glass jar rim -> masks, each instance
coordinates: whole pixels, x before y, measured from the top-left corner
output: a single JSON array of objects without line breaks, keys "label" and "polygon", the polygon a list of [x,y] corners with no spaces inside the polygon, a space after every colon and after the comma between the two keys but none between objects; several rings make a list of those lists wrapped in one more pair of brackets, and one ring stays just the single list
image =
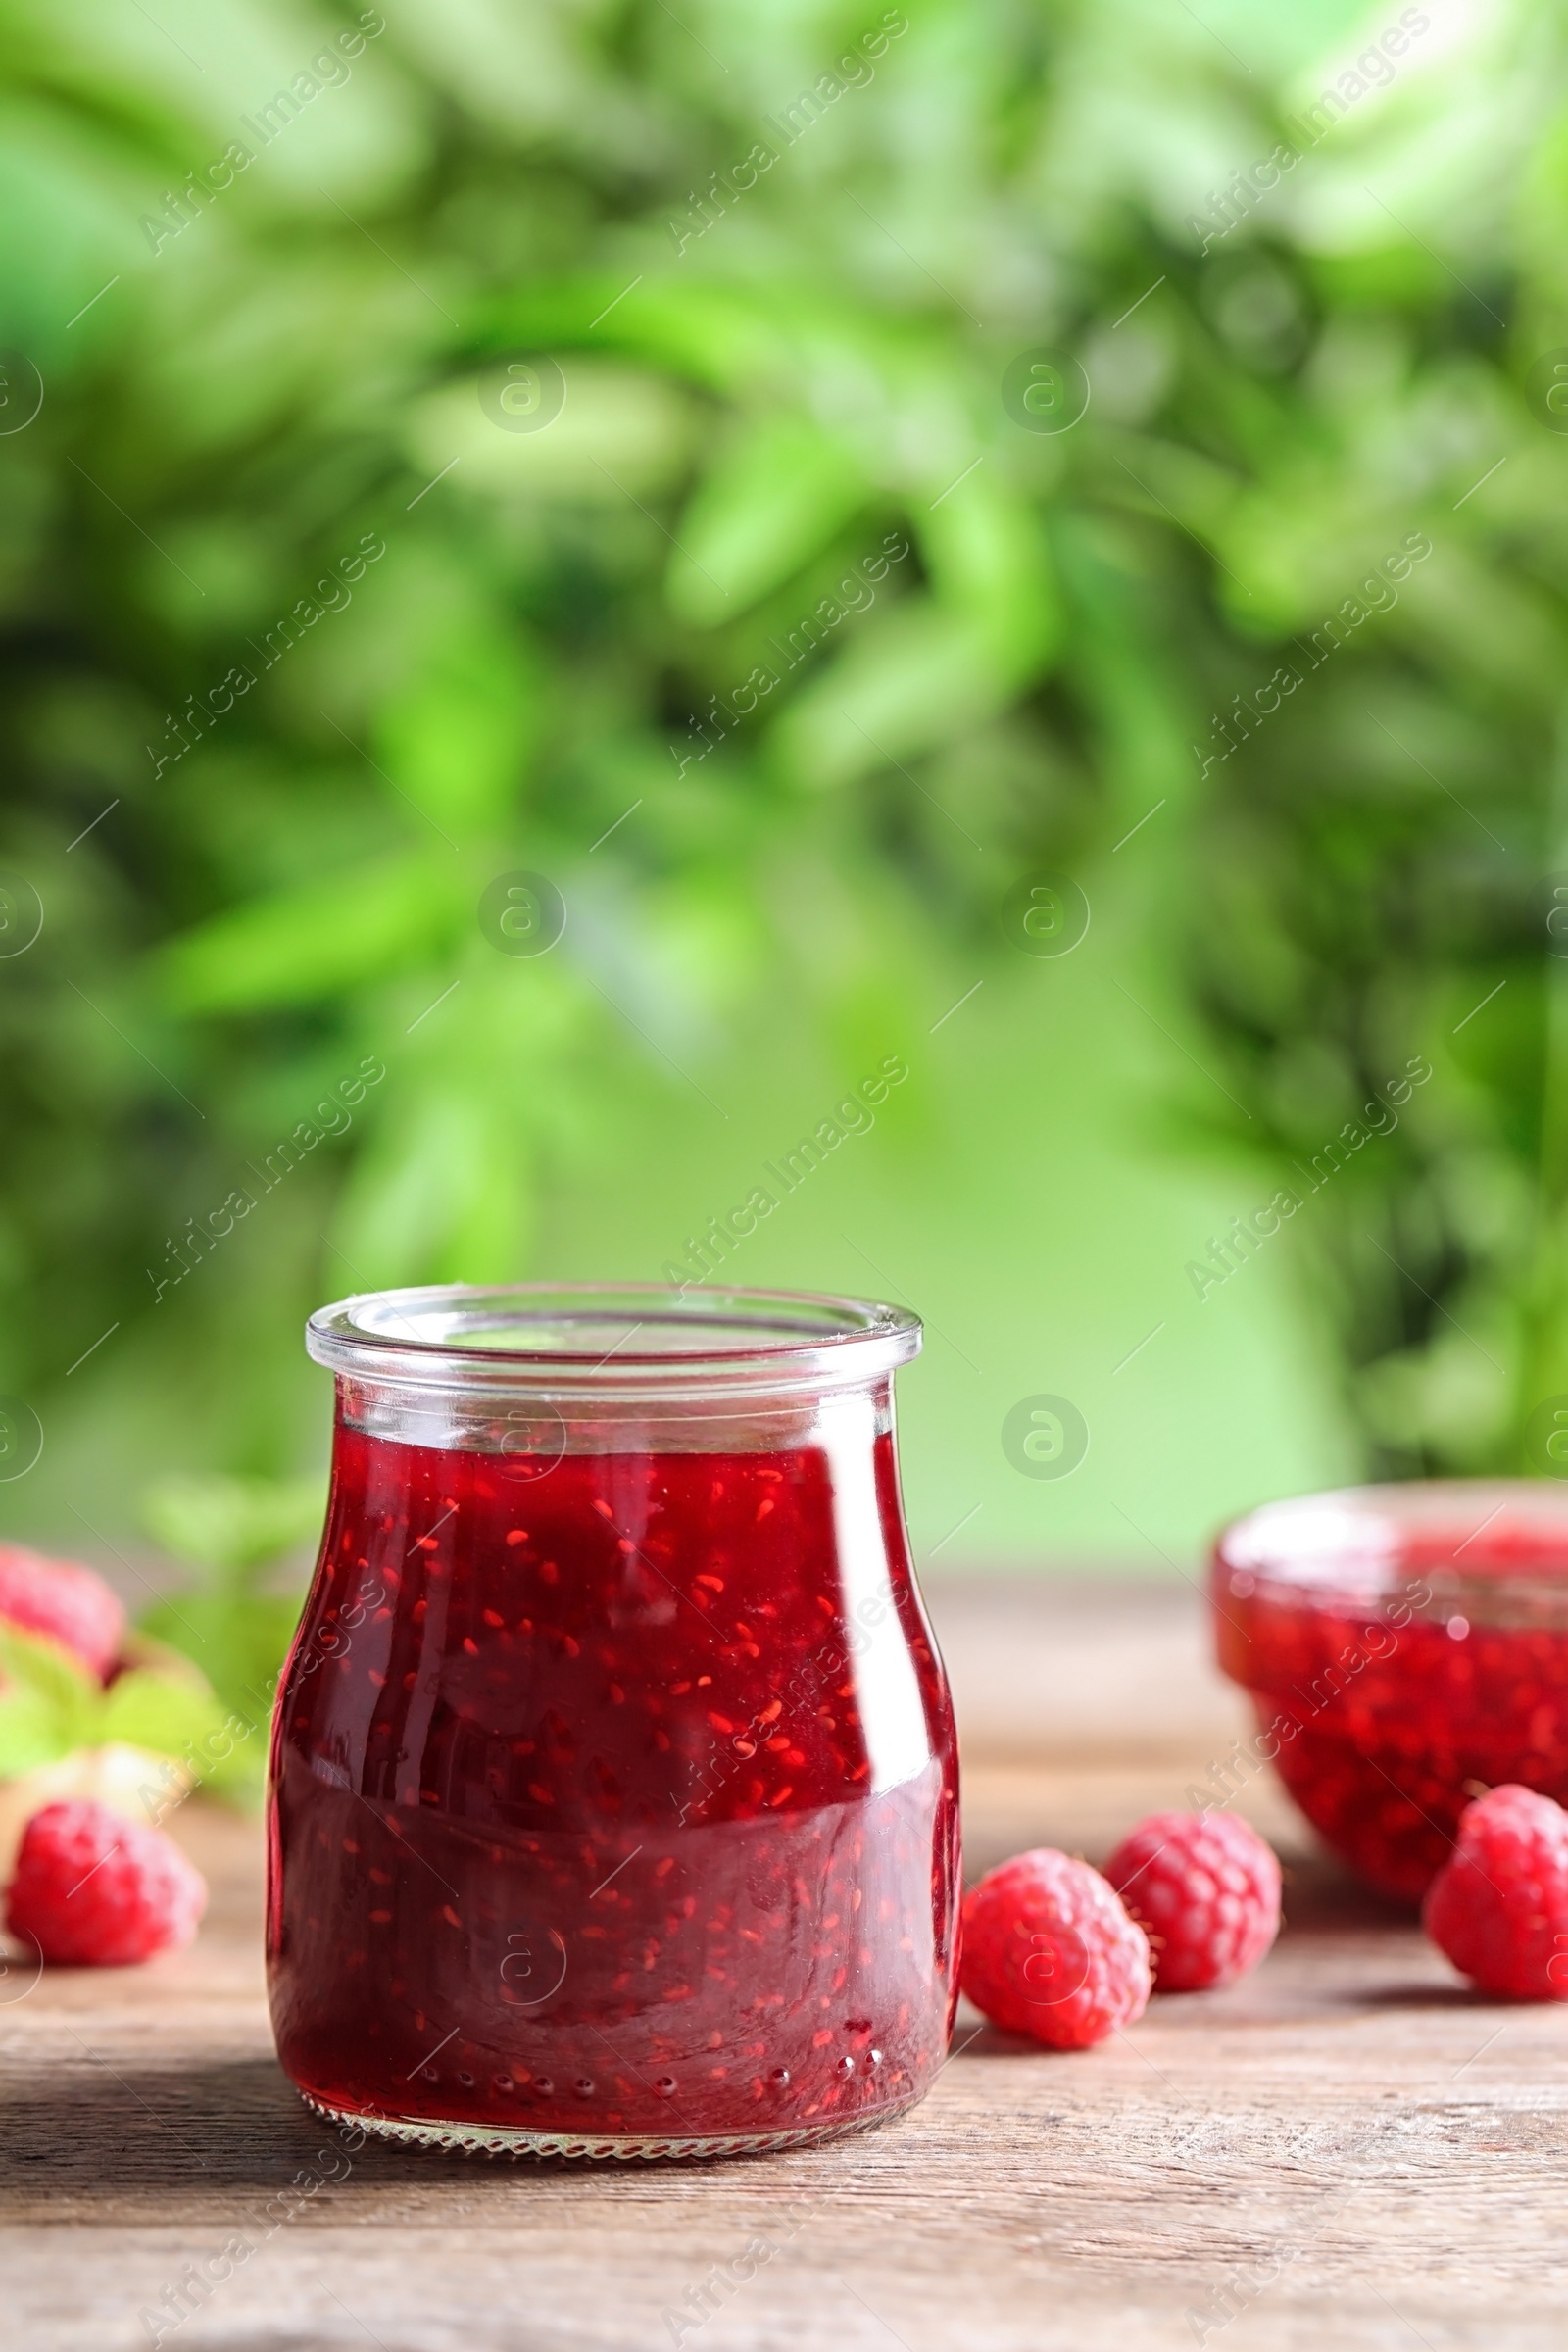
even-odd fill
[{"label": "glass jar rim", "polygon": [[1522,1478],[1416,1481],[1348,1488],[1264,1504],[1229,1525],[1215,1542],[1215,1573],[1316,1592],[1352,1584],[1359,1590],[1385,1592],[1423,1573],[1502,1587],[1511,1581],[1568,1580],[1568,1487],[1553,1481]]},{"label": "glass jar rim", "polygon": [[862,1386],[886,1376],[920,1350],[920,1319],[903,1307],[848,1297],[749,1289],[677,1291],[662,1284],[520,1284],[419,1286],[356,1295],[313,1312],[306,1326],[306,1348],[314,1360],[350,1379],[427,1388],[603,1398],[764,1390],[770,1393]]}]

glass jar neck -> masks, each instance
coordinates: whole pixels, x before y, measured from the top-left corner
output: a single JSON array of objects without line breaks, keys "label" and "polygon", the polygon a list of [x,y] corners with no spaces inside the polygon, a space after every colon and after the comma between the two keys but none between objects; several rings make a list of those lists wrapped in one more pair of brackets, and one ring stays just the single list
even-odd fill
[{"label": "glass jar neck", "polygon": [[834,1450],[857,1443],[867,1446],[893,1426],[891,1374],[858,1387],[779,1394],[759,1390],[738,1396],[700,1390],[660,1397],[565,1397],[515,1384],[491,1391],[431,1387],[400,1380],[368,1380],[340,1375],[336,1386],[339,1423],[389,1443],[550,1460],[566,1453],[677,1451],[725,1453],[784,1451],[814,1445]]}]

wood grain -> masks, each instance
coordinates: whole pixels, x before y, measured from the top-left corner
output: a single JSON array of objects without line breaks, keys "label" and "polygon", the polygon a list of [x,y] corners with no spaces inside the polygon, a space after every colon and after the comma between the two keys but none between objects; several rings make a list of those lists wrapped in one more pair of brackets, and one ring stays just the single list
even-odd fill
[{"label": "wood grain", "polygon": [[[501,2165],[366,2145],[269,2235],[265,2206],[332,2142],[284,2083],[272,2057],[260,1976],[260,1834],[212,1808],[186,1807],[179,1834],[214,1882],[214,1909],[194,1951],[140,1971],[15,1973],[0,1981],[0,2229],[6,2285],[2,2343],[21,2352],[123,2352],[154,2340],[141,2315],[195,2262],[248,2230],[256,2250],[165,2343],[238,2352],[305,2352],[375,2343],[388,2352],[545,2352],[670,2346],[677,2338],[709,2352],[778,2352],[821,2344],[889,2352],[1143,2352],[1223,2340],[1226,2352],[1315,2346],[1560,2348],[1568,2300],[1568,2009],[1492,2004],[1464,1989],[1411,1922],[1360,1895],[1310,1851],[1283,1797],[1257,1783],[1243,1803],[1280,1844],[1289,1868],[1287,1936],[1253,1979],[1226,1993],[1157,2001],[1137,2028],[1071,2058],[1019,2048],[968,2019],[931,2097],[908,2120],[812,2152],[682,2168]],[[937,1594],[961,1694],[970,1872],[1030,1841],[1101,1854],[1138,1813],[1180,1798],[1236,1735],[1235,1698],[1202,1667],[1192,1602],[1034,1587]],[[1043,1693],[1066,1689],[1093,1735],[1073,1743],[1046,1708],[1029,1753],[1029,1657]],[[1169,1677],[1128,1677],[1139,1698],[1131,1721],[1116,1661],[1151,1637],[1168,1642]],[[716,2281],[701,2326],[685,2298],[753,2245],[751,2278]],[[987,1716],[987,1644],[1004,1700]]]}]

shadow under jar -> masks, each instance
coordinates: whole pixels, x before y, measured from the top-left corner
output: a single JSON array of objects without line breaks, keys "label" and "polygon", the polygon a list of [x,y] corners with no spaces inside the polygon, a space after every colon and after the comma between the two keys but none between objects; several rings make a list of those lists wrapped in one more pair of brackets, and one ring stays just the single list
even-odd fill
[{"label": "shadow under jar", "polygon": [[920,2098],[946,2054],[956,1994],[956,1755],[949,1688],[912,1577],[894,1453],[892,1373],[920,1344],[918,1321],[891,1306],[777,1294],[514,1286],[389,1292],[319,1310],[307,1327],[309,1352],[338,1376],[331,1495],[317,1573],[279,1690],[272,1735],[268,1947],[271,2009],[282,2066],[315,2108],[392,2137],[505,2152],[609,2157],[714,2154],[797,2144],[886,2117]]}]

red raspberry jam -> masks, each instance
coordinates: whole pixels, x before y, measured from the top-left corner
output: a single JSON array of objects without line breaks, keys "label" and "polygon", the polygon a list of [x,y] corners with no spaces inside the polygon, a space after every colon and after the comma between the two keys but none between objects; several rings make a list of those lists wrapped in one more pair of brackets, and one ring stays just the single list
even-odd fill
[{"label": "red raspberry jam", "polygon": [[1238,1785],[1262,1762],[1273,1762],[1294,1799],[1330,1846],[1378,1893],[1417,1902],[1450,1854],[1460,1811],[1486,1788],[1515,1782],[1568,1802],[1568,1492],[1552,1483],[1449,1482],[1350,1490],[1266,1506],[1228,1528],[1215,1547],[1212,1593],[1220,1667],[1251,1692],[1260,1732],[1219,1774]]},{"label": "red raspberry jam", "polygon": [[320,1562],[279,1695],[274,1731],[269,1952],[274,2027],[284,2069],[318,2106],[444,2141],[595,2154],[649,2154],[785,2141],[874,2120],[919,2097],[946,2054],[954,1996],[957,1774],[948,1688],[909,1571],[892,1436],[864,1395],[833,1398],[816,1415],[818,1441],[763,1449],[582,1448],[583,1423],[557,1415],[564,1452],[409,1443],[355,1426],[356,1386],[346,1382]]}]

